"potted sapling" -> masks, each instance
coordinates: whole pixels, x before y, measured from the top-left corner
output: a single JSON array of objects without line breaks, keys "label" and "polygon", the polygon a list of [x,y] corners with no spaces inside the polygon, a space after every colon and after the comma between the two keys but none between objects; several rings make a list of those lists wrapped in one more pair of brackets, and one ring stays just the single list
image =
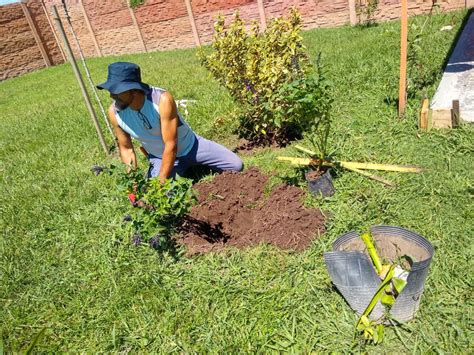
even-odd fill
[{"label": "potted sapling", "polygon": [[285,84],[278,93],[278,97],[285,98],[280,103],[285,109],[276,111],[276,116],[281,115],[295,114],[296,117],[305,117],[297,123],[306,139],[312,146],[313,150],[297,145],[292,146],[307,155],[305,158],[297,157],[278,156],[277,160],[289,162],[294,165],[308,167],[305,175],[309,189],[313,195],[331,196],[335,191],[331,177],[331,169],[345,169],[389,186],[394,186],[393,182],[382,177],[371,173],[366,170],[374,170],[407,173],[419,173],[424,170],[415,166],[405,166],[365,162],[355,162],[336,160],[329,152],[329,138],[331,131],[332,117],[331,113],[332,103],[331,84],[326,78],[321,66],[319,54],[315,67],[309,75]]},{"label": "potted sapling", "polygon": [[317,153],[311,156],[313,163],[309,167],[305,174],[305,176],[308,186],[309,191],[314,195],[325,197],[331,196],[336,192],[332,181],[331,172],[331,168],[322,163],[328,160],[327,150],[328,146],[328,138],[330,130],[330,117],[325,117],[317,123],[316,127],[315,127],[308,137],[310,142]]},{"label": "potted sapling", "polygon": [[330,166],[324,162],[329,161],[328,154],[328,140],[331,128],[332,118],[330,113],[333,101],[331,93],[331,83],[327,79],[321,65],[321,55],[319,54],[312,71],[304,77],[293,81],[284,85],[279,93],[279,97],[285,97],[285,105],[289,107],[285,112],[306,118],[299,123],[301,131],[306,132],[304,136],[309,143],[313,146],[314,151],[307,149],[303,149],[304,153],[309,154],[311,159],[308,169],[305,174],[310,192],[315,195],[321,195],[325,197],[333,195],[335,191],[331,177]]}]

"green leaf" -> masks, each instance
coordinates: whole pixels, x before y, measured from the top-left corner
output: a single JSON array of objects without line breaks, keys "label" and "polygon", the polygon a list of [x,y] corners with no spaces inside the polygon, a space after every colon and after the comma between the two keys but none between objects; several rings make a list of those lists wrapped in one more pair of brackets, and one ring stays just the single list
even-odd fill
[{"label": "green leaf", "polygon": [[385,288],[390,284],[392,278],[395,271],[395,266],[392,265],[392,266],[387,274],[387,275],[380,285],[373,297],[356,324],[356,328],[360,322],[361,322],[364,316],[367,317],[371,312],[384,292],[385,292]]},{"label": "green leaf", "polygon": [[361,332],[365,330],[367,326],[361,322],[360,324],[359,322],[356,328],[358,332],[359,331]]},{"label": "green leaf", "polygon": [[25,355],[28,355],[32,353],[34,349],[34,348],[40,339],[44,334],[46,330],[46,327],[43,327],[36,335],[25,351]]},{"label": "green leaf", "polygon": [[372,339],[374,334],[374,329],[371,327],[367,327],[365,331],[366,335],[367,335],[367,339]]},{"label": "green leaf", "polygon": [[376,330],[377,337],[377,341],[374,343],[378,344],[383,342],[384,336],[384,326],[383,324],[379,324],[377,327],[377,332]]},{"label": "green leaf", "polygon": [[381,298],[381,303],[386,306],[390,306],[390,307],[394,304],[395,300],[394,296],[385,293]]},{"label": "green leaf", "polygon": [[369,326],[370,325],[370,321],[368,317],[366,315],[362,315],[361,317],[361,321],[365,326]]},{"label": "green leaf", "polygon": [[405,280],[399,278],[393,277],[392,279],[392,283],[395,290],[397,294],[400,294],[403,290],[405,287],[407,283]]},{"label": "green leaf", "polygon": [[383,340],[384,331],[384,327],[383,324],[379,324],[376,329],[373,336],[374,344],[380,344]]}]

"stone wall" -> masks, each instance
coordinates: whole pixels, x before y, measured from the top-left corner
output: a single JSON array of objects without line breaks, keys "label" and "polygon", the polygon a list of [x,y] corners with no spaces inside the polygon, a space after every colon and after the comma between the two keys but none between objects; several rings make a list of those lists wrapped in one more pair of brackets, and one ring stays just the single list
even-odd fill
[{"label": "stone wall", "polygon": [[[145,3],[132,11],[127,4],[127,0],[66,0],[68,14],[85,57],[124,54],[178,48],[188,48],[196,45],[186,5],[186,0],[145,0]],[[0,6],[0,80],[20,75],[46,66],[46,62],[34,38],[32,30],[19,3]],[[350,23],[350,0],[262,0],[266,21],[287,13],[290,7],[296,6],[302,14],[305,29],[340,26]],[[213,26],[216,16],[220,13],[229,19],[237,9],[248,24],[251,20],[260,21],[258,0],[190,0],[197,30],[201,43],[208,43],[212,40]],[[64,58],[54,34],[56,30],[51,28],[50,21],[55,26],[51,10],[52,5],[56,4],[61,18],[75,55],[79,55],[65,12],[59,0],[29,0],[26,5],[51,65],[63,62]],[[400,0],[380,0],[379,6],[374,16],[377,21],[398,19],[400,11]],[[428,13],[432,6],[433,0],[409,0],[409,15]],[[466,4],[465,0],[435,0],[443,11],[447,11],[464,8]],[[361,0],[353,0],[357,3]]]}]

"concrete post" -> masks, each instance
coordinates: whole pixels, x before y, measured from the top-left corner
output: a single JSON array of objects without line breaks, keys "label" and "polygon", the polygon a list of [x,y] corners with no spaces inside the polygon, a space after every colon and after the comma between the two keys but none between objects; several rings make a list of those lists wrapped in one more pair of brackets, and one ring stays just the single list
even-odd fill
[{"label": "concrete post", "polygon": [[193,13],[192,9],[191,0],[185,0],[186,7],[192,30],[195,42],[197,47],[201,46],[201,44],[199,36],[195,22]]},{"label": "concrete post", "polygon": [[147,48],[145,44],[141,30],[137,21],[136,18],[134,11],[130,4],[130,1],[127,1],[127,6],[129,10],[131,18],[137,33],[137,35],[142,46],[144,51],[147,52]]},{"label": "concrete post", "polygon": [[82,0],[79,0],[78,3],[80,7],[84,17],[85,23],[91,35],[97,54],[98,54],[101,58],[102,54],[100,47],[98,43],[94,32],[92,27],[90,23],[90,21],[84,6]]},{"label": "concrete post", "polygon": [[264,5],[264,0],[258,0],[258,5],[260,20],[260,26],[262,31],[263,31],[267,28],[266,19]]},{"label": "concrete post", "polygon": [[349,7],[349,13],[351,27],[357,24],[356,7],[355,0],[350,0],[348,1]]},{"label": "concrete post", "polygon": [[68,61],[67,60],[62,47],[58,38],[56,32],[49,16],[49,14],[44,2],[44,0],[41,0],[42,7],[49,25],[50,27],[60,52],[64,62]]},{"label": "concrete post", "polygon": [[24,1],[21,1],[20,4],[22,8],[24,14],[26,18],[30,28],[32,32],[36,43],[40,51],[46,66],[46,67],[50,67],[51,66],[51,62],[39,35],[36,27],[26,4]]}]

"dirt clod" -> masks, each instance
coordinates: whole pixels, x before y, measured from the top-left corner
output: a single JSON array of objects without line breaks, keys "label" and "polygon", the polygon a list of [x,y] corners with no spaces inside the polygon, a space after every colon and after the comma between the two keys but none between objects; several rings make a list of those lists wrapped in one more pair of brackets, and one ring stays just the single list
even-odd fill
[{"label": "dirt clod", "polygon": [[185,218],[180,230],[180,237],[179,242],[188,248],[188,254],[193,254],[219,250],[226,246],[231,246],[243,248],[261,243],[271,244],[283,249],[302,250],[308,247],[315,235],[324,233],[324,224],[325,220],[320,210],[306,208],[302,206],[304,191],[297,187],[280,184],[273,189],[269,196],[265,196],[264,191],[268,178],[255,168],[251,168],[243,173],[226,172],[218,176],[211,182],[199,183],[194,186],[198,193],[199,199],[197,204]]}]

